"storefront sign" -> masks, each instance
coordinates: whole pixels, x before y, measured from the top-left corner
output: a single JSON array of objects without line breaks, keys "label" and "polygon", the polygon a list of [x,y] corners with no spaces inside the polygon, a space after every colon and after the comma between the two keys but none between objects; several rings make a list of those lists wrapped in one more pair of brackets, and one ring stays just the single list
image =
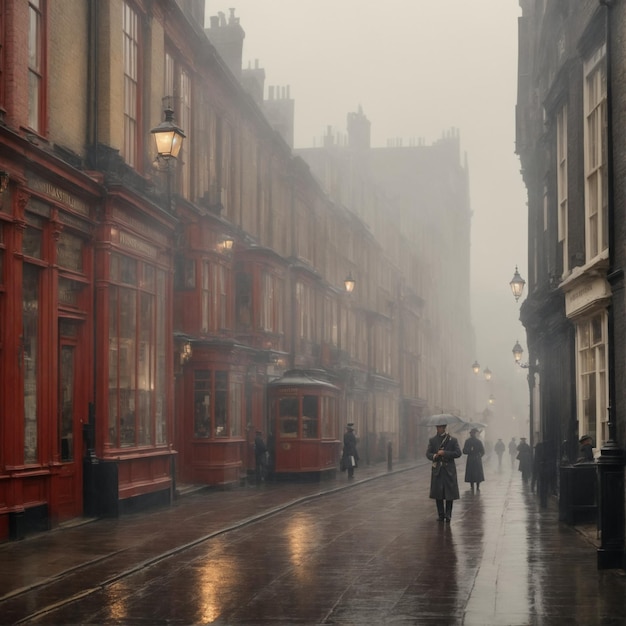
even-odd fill
[{"label": "storefront sign", "polygon": [[569,291],[565,294],[566,316],[570,318],[593,306],[597,302],[610,298],[611,294],[608,282],[602,277],[594,277],[582,280]]},{"label": "storefront sign", "polygon": [[151,258],[157,258],[157,249],[145,242],[123,231],[120,231],[119,240],[120,245],[133,250]]},{"label": "storefront sign", "polygon": [[111,214],[114,219],[118,221],[126,224],[141,233],[155,242],[166,246],[168,243],[167,237],[153,228],[141,221],[137,219],[118,208],[113,208]]},{"label": "storefront sign", "polygon": [[65,190],[58,187],[50,182],[43,179],[32,173],[28,173],[28,185],[31,190],[45,195],[55,201],[60,203],[85,216],[89,216],[89,206],[82,200]]}]

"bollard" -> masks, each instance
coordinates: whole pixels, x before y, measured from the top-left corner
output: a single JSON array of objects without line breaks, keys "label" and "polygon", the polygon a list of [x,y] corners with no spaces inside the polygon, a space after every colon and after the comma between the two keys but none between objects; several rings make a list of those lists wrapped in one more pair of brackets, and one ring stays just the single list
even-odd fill
[{"label": "bollard", "polygon": [[601,535],[601,544],[597,551],[597,569],[616,569],[624,567],[624,536],[625,530],[624,467],[625,463],[624,452],[616,443],[614,437],[614,424],[609,420],[609,440],[601,449],[601,454],[597,461],[599,493],[599,528]]},{"label": "bollard", "polygon": [[391,441],[389,441],[387,447],[387,468],[389,471],[392,470],[392,445]]}]

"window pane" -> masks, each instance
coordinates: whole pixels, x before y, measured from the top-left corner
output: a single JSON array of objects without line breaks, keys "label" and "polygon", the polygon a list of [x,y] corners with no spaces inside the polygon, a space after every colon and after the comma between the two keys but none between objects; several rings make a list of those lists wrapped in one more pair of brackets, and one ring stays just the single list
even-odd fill
[{"label": "window pane", "polygon": [[74,388],[74,346],[61,346],[60,356],[59,379],[59,429],[60,457],[62,461],[66,461],[73,460],[74,456],[73,442]]},{"label": "window pane", "polygon": [[140,297],[141,306],[140,327],[140,337],[138,357],[138,391],[139,443],[145,445],[152,443],[152,391],[154,387],[154,346],[152,337],[154,306],[154,295],[143,293]]},{"label": "window pane", "polygon": [[194,436],[197,438],[207,438],[211,436],[211,370],[196,370],[194,380]]},{"label": "window pane", "polygon": [[158,269],[157,275],[156,350],[156,392],[155,403],[156,443],[161,444],[166,443],[167,439],[166,404],[167,395],[166,394],[166,332],[165,303],[166,299],[165,290],[166,283],[165,272]]},{"label": "window pane", "polygon": [[279,402],[279,437],[297,437],[298,431],[299,405],[298,398],[281,398]]},{"label": "window pane", "polygon": [[79,272],[83,271],[83,240],[67,232],[61,232],[57,244],[57,262],[59,266]]},{"label": "window pane", "polygon": [[42,231],[36,228],[29,226],[27,226],[24,232],[22,248],[25,256],[40,259],[42,258],[42,242],[43,240]]},{"label": "window pane", "polygon": [[242,424],[242,399],[243,387],[241,383],[236,382],[232,382],[230,386],[230,412],[229,416],[231,428],[231,436],[237,437],[241,436],[242,430],[241,426]]},{"label": "window pane", "polygon": [[133,290],[119,288],[119,314],[120,324],[119,329],[120,341],[119,366],[120,442],[122,447],[135,445],[136,441],[136,345],[136,295]]},{"label": "window pane", "polygon": [[38,342],[39,304],[39,270],[25,263],[23,270],[23,316],[22,320],[24,388],[24,463],[37,463],[38,455],[38,386],[39,346]]},{"label": "window pane", "polygon": [[109,289],[109,365],[108,369],[109,379],[108,385],[109,393],[109,428],[108,432],[110,446],[118,447],[118,430],[117,426],[118,406],[118,379],[119,347],[118,324],[118,287],[111,286]]},{"label": "window pane", "polygon": [[230,436],[228,429],[227,415],[228,375],[227,371],[215,371],[215,412],[214,416],[215,424],[215,436],[220,437],[226,437]]},{"label": "window pane", "polygon": [[318,418],[319,420],[318,406],[319,396],[305,395],[303,398],[303,407],[302,412],[303,430],[302,434],[303,438],[319,438]]}]

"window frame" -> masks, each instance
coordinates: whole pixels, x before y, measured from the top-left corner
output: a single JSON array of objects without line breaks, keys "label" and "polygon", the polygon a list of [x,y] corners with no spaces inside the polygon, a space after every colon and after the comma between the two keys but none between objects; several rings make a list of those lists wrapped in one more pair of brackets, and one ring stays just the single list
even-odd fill
[{"label": "window frame", "polygon": [[[228,369],[210,368],[196,368],[193,373],[193,395],[194,409],[193,436],[194,440],[215,440],[219,441],[242,438],[242,428],[244,413],[244,383]],[[223,394],[219,416],[217,413],[218,393]],[[199,412],[200,405],[204,407],[203,412]],[[202,395],[202,401],[198,400]]]},{"label": "window frame", "polygon": [[[28,44],[28,116],[27,127],[39,136],[45,136],[47,132],[47,11],[47,0],[28,0],[29,17]],[[37,91],[34,102],[30,101],[33,97],[31,79],[37,83]],[[34,12],[38,19],[35,33],[31,32],[33,28],[32,20]],[[31,46],[34,42],[36,49],[33,54]],[[36,120],[32,117],[35,112],[32,108],[36,108]],[[34,66],[32,62],[32,56],[36,57]]]},{"label": "window frame", "polygon": [[[167,405],[169,396],[166,383],[167,373],[163,366],[167,355],[168,316],[162,302],[167,296],[167,273],[166,269],[146,259],[134,257],[116,250],[111,256],[107,303],[109,319],[108,338],[107,413],[108,435],[107,444],[110,448],[127,450],[131,449],[160,447],[167,444]],[[131,334],[127,338],[122,327],[123,314],[130,307],[123,307],[122,298],[131,298],[133,303],[133,318],[127,321],[132,324]],[[133,414],[133,426],[122,425],[126,409]],[[123,376],[129,376],[129,385],[122,387],[120,381]],[[126,271],[124,276],[123,264],[135,267],[135,272]],[[114,272],[113,262],[119,262],[119,272]],[[123,401],[123,391],[128,393],[127,403]],[[148,315],[143,315],[147,305]],[[124,357],[123,351],[130,352]]]},{"label": "window frame", "polygon": [[569,207],[568,202],[568,161],[567,157],[568,141],[568,108],[566,102],[558,111],[556,117],[556,156],[557,178],[557,241],[561,247],[562,259],[562,275],[565,276],[570,272],[569,261],[568,245],[569,235],[568,212]]},{"label": "window frame", "polygon": [[[607,312],[603,310],[578,321],[576,325],[576,372],[577,376],[578,420],[580,427],[580,432],[587,432],[593,437],[596,444],[608,439],[608,417],[607,413],[608,401],[608,317]],[[590,413],[586,409],[585,403],[592,399],[586,391],[593,385],[594,396],[593,400],[593,421],[590,417]],[[601,331],[599,340],[594,340],[594,322]],[[594,364],[592,369],[588,367],[589,363]]]},{"label": "window frame", "polygon": [[[143,56],[141,22],[141,15],[133,3],[125,0],[122,4],[122,57],[123,69],[124,135],[121,153],[127,165],[140,172],[142,165],[143,136],[142,105],[142,66]],[[129,85],[134,86],[134,95],[128,92]],[[129,16],[134,20],[133,24],[126,24]],[[134,50],[134,55],[126,56],[130,49]],[[128,25],[133,32],[127,30]]]},{"label": "window frame", "polygon": [[607,177],[607,110],[606,71],[606,44],[602,44],[585,62],[583,68],[584,135],[585,227],[585,239],[586,261],[591,262],[608,249],[608,200]]}]

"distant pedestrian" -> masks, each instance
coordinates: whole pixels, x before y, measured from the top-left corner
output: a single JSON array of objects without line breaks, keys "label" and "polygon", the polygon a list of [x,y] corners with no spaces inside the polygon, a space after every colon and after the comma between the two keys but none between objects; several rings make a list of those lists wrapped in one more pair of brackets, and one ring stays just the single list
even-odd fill
[{"label": "distant pedestrian", "polygon": [[346,427],[346,431],[343,438],[342,467],[347,470],[349,479],[354,478],[354,470],[358,465],[359,457],[357,449],[357,442],[354,430],[354,423],[348,423]]},{"label": "distant pedestrian", "polygon": [[595,461],[593,452],[592,437],[586,434],[579,438],[579,454],[576,463],[591,463]]},{"label": "distant pedestrian", "polygon": [[254,445],[256,480],[257,484],[259,484],[266,479],[267,467],[267,448],[262,436],[262,431],[257,430],[255,436]]},{"label": "distant pedestrian", "polygon": [[465,473],[465,482],[470,483],[472,492],[474,491],[474,483],[478,492],[480,490],[480,482],[484,482],[484,474],[482,462],[482,458],[485,452],[484,446],[481,440],[476,436],[479,431],[475,428],[470,429],[470,436],[465,442],[462,453],[468,456]]},{"label": "distant pedestrian", "polygon": [[508,450],[510,455],[511,463],[511,468],[515,467],[514,466],[517,455],[517,449],[518,443],[517,445],[515,437],[512,437],[512,438],[508,445]]},{"label": "distant pedestrian", "polygon": [[457,439],[447,433],[445,424],[436,425],[437,434],[429,440],[426,455],[432,462],[430,493],[430,498],[436,500],[439,521],[450,522],[453,505],[453,501],[460,498],[456,470],[455,459],[461,457],[462,453]]},{"label": "distant pedestrian", "polygon": [[498,469],[501,469],[502,464],[502,460],[503,454],[506,448],[501,438],[499,438],[494,447],[494,449],[497,455],[498,459]]},{"label": "distant pedestrian", "polygon": [[522,474],[522,479],[524,483],[528,483],[532,475],[533,467],[533,457],[532,450],[526,441],[525,437],[520,437],[520,443],[517,447],[517,458],[519,461],[519,470]]}]

